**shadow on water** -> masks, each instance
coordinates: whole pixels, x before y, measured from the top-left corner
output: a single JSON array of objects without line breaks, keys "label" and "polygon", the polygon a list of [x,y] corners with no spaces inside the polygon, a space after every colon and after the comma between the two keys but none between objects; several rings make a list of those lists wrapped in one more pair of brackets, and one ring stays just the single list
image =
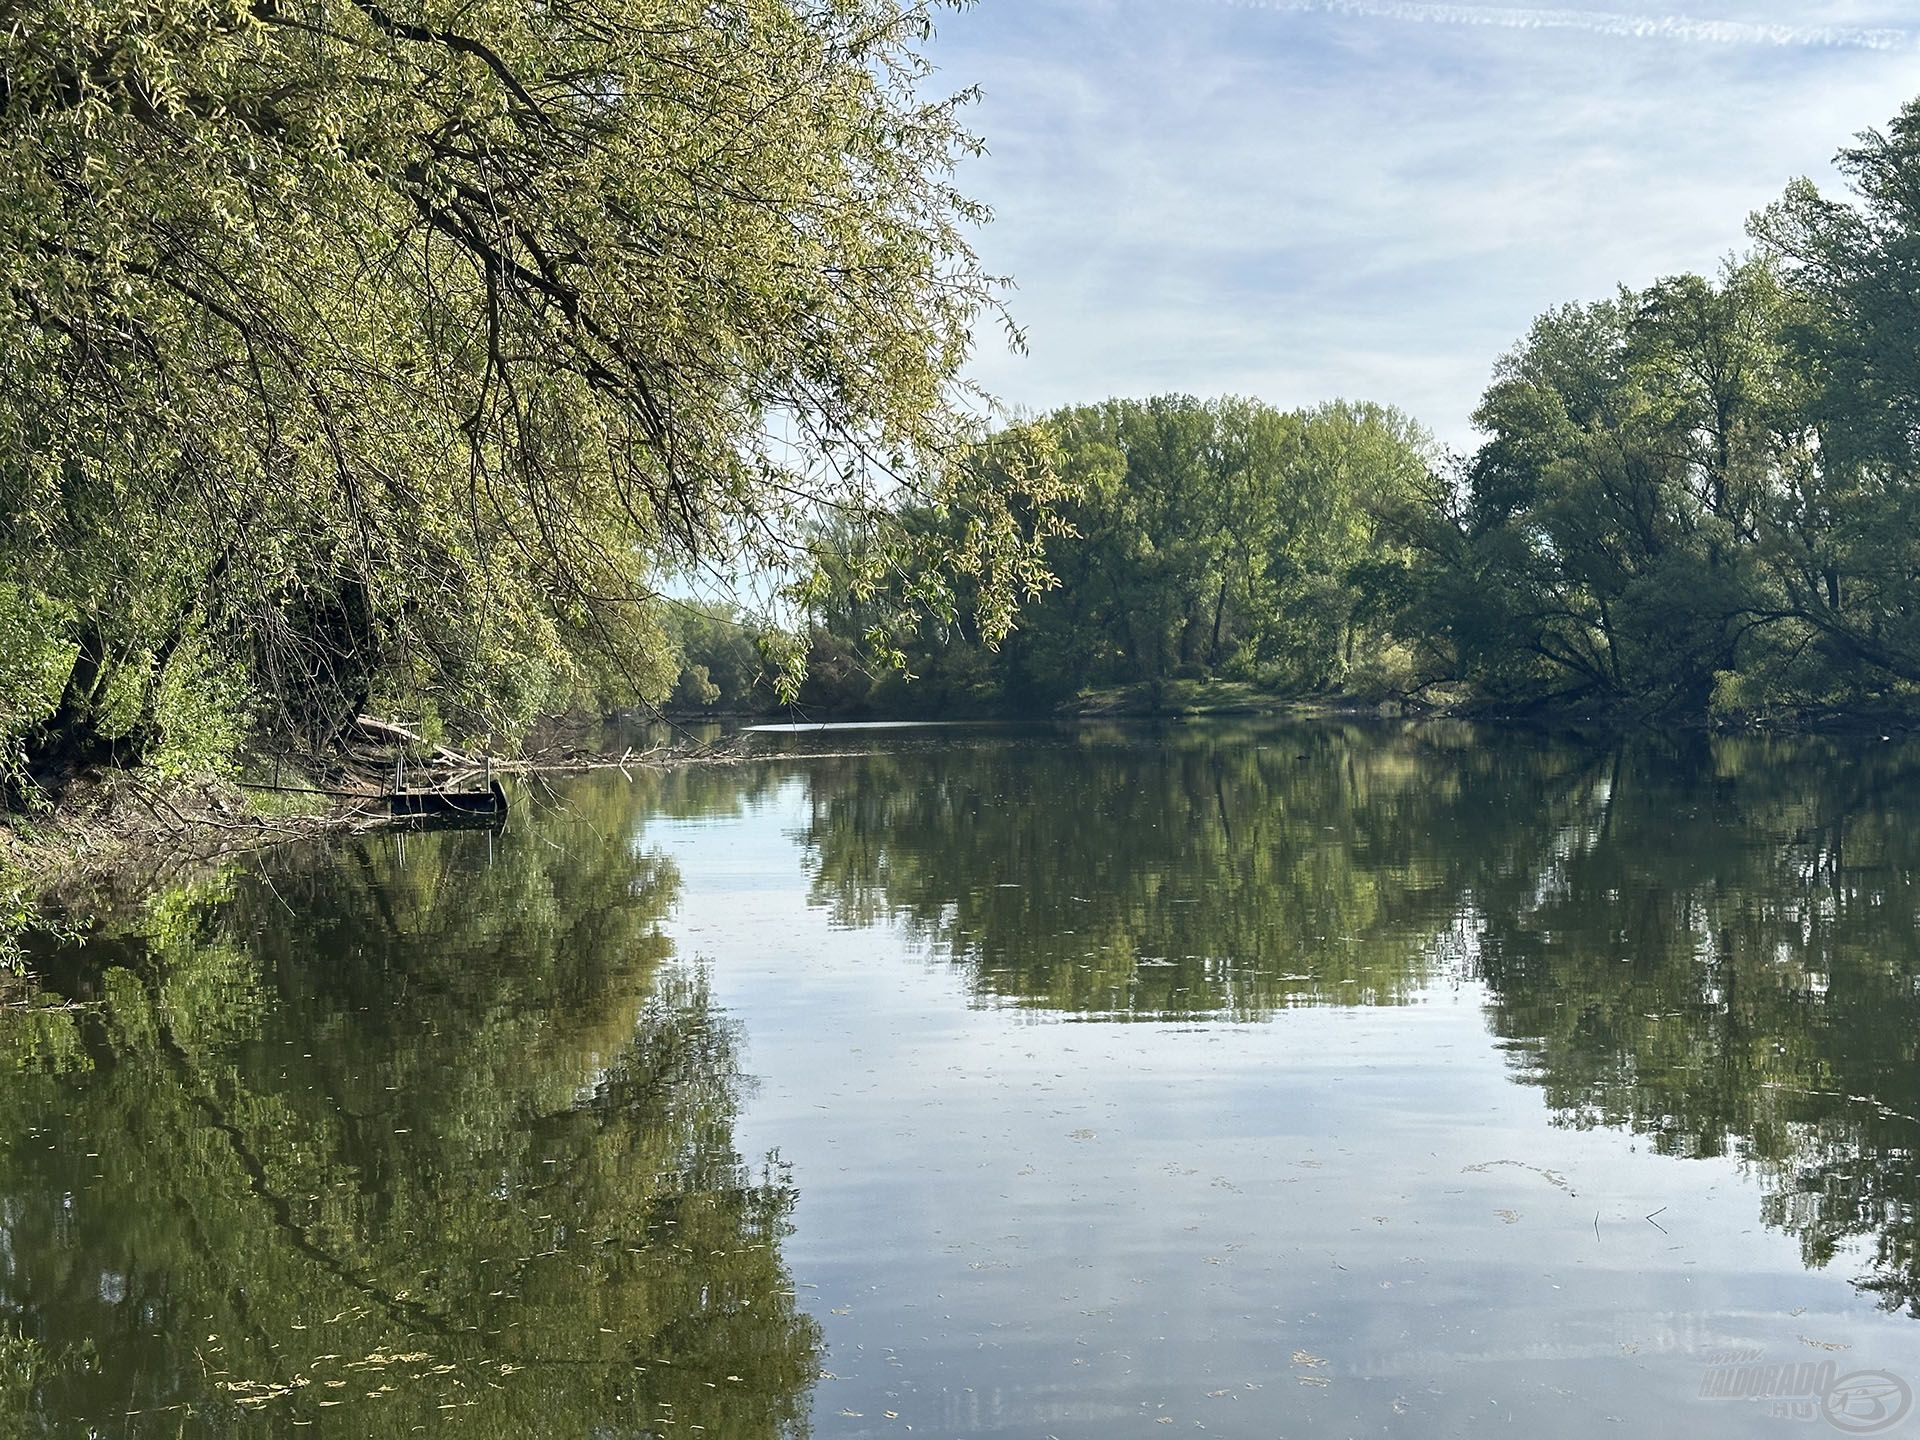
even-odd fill
[{"label": "shadow on water", "polygon": [[0,1426],[6,1433],[162,1435],[652,1434],[664,1416],[686,1433],[777,1435],[800,1423],[817,1365],[818,1329],[798,1309],[779,1252],[794,1194],[776,1159],[747,1165],[730,1141],[742,1087],[733,1034],[697,975],[673,963],[660,927],[680,888],[671,863],[601,838],[624,821],[624,800],[610,794],[519,835],[447,834],[288,852],[167,894],[47,970],[48,986],[83,1009],[6,1016],[1,1041],[16,1070],[0,1089]]}]

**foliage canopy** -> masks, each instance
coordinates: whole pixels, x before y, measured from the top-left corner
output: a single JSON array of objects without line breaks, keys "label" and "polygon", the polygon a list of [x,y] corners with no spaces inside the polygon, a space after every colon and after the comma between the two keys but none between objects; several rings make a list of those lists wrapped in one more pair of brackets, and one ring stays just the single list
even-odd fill
[{"label": "foliage canopy", "polygon": [[1603,302],[1551,311],[1500,365],[1475,420],[1489,437],[1441,506],[1410,518],[1406,532],[1422,558],[1412,571],[1400,628],[1424,647],[1429,672],[1503,705],[1574,705],[1696,719],[1910,708],[1920,677],[1920,568],[1916,438],[1920,438],[1920,307],[1909,281],[1920,247],[1920,101],[1883,132],[1867,133],[1838,160],[1858,191],[1853,204],[1826,198],[1802,181],[1751,225],[1761,248],[1711,278],[1684,274]]},{"label": "foliage canopy", "polygon": [[[0,461],[0,718],[14,765],[47,777],[119,746],[146,757],[182,743],[216,751],[259,722],[320,747],[360,708],[389,701],[467,735],[511,736],[545,707],[619,688],[656,700],[673,684],[649,575],[699,565],[794,568],[823,516],[875,532],[902,487],[938,510],[967,478],[948,463],[970,429],[958,368],[998,293],[962,234],[986,214],[952,187],[952,165],[978,146],[958,119],[967,96],[925,99],[927,0],[652,0],[450,3],[446,0],[35,0],[0,41],[0,429],[12,439]],[[931,580],[955,567],[1030,589],[1039,572],[1005,517],[1012,497],[972,490],[971,556],[936,555]]]}]

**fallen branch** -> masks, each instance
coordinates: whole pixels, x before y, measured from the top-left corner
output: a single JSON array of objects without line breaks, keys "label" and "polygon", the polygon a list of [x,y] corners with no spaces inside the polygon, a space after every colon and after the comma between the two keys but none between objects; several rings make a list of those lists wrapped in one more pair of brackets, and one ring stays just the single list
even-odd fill
[{"label": "fallen branch", "polygon": [[394,743],[426,751],[430,760],[435,763],[472,767],[478,763],[471,757],[430,741],[417,733],[395,723],[361,714],[354,722],[357,728],[370,735]]}]

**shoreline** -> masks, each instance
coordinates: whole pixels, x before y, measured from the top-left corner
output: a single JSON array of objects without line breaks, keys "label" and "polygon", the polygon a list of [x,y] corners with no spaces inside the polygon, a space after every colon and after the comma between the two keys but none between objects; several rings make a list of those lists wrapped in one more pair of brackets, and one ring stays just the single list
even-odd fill
[{"label": "shoreline", "polygon": [[787,708],[758,711],[664,710],[658,721],[680,727],[692,724],[824,726],[874,724],[990,723],[1043,725],[1112,721],[1166,721],[1200,719],[1252,719],[1422,721],[1466,722],[1524,734],[1574,733],[1602,741],[1677,735],[1750,736],[1758,735],[1889,739],[1920,735],[1920,711],[1902,708],[1879,712],[1812,708],[1783,713],[1685,718],[1623,706],[1611,709],[1556,707],[1509,708],[1485,702],[1432,702],[1413,697],[1318,696],[1288,697],[1207,682],[1171,682],[1160,700],[1149,697],[1142,685],[1085,693],[1048,710],[1007,706],[964,706],[939,712],[907,713],[860,708],[836,711]]},{"label": "shoreline", "polygon": [[[154,890],[192,869],[292,842],[422,828],[417,820],[371,809],[385,794],[370,785],[352,792],[229,779],[170,779],[121,770],[88,780],[49,813],[0,815],[0,974],[19,960],[9,941],[44,925],[49,915],[87,907],[87,896],[124,898]],[[1911,738],[1920,727],[1914,719],[1846,712],[1684,725],[1641,717],[1556,711],[1527,713],[1329,697],[1309,700],[1212,694],[1155,706],[1140,704],[1138,695],[1102,695],[1050,713],[991,712],[936,716],[824,715],[795,722],[792,710],[767,714],[666,714],[664,721],[821,725],[981,723],[1064,725],[1251,719],[1395,724],[1470,723],[1517,735],[1562,737],[1596,745],[1667,736],[1714,738],[1769,737],[1869,741]],[[524,758],[492,762],[495,773],[523,778],[836,758],[872,753],[870,749],[824,752],[756,752],[739,746],[737,733],[719,742],[602,750],[573,743]]]},{"label": "shoreline", "polygon": [[[267,784],[230,778],[166,779],[138,771],[115,771],[83,781],[62,804],[43,814],[0,814],[0,978],[17,959],[8,940],[42,927],[51,914],[88,906],[89,897],[122,900],[160,888],[191,871],[234,857],[297,842],[388,832],[412,834],[439,826],[380,808],[386,792],[370,787],[352,791],[299,784]],[[844,758],[871,750],[756,754],[741,749],[694,745],[597,751],[574,748],[492,763],[493,773],[525,779],[618,770],[627,773],[771,761]],[[460,772],[441,766],[441,779]]]}]

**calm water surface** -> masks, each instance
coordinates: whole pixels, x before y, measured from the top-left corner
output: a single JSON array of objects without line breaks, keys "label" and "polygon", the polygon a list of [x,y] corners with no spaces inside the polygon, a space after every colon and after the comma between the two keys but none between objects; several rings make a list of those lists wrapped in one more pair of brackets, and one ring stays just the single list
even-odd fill
[{"label": "calm water surface", "polygon": [[761,736],[788,758],[628,777],[616,771],[523,796],[509,830],[313,845],[202,873],[122,912],[80,945],[42,946],[41,1009],[0,1011],[0,1434],[71,1436],[1161,1436],[1774,1436],[1920,1432],[1901,1387],[1920,1384],[1920,749],[1742,741],[1600,751],[1443,728],[1263,726]]}]

